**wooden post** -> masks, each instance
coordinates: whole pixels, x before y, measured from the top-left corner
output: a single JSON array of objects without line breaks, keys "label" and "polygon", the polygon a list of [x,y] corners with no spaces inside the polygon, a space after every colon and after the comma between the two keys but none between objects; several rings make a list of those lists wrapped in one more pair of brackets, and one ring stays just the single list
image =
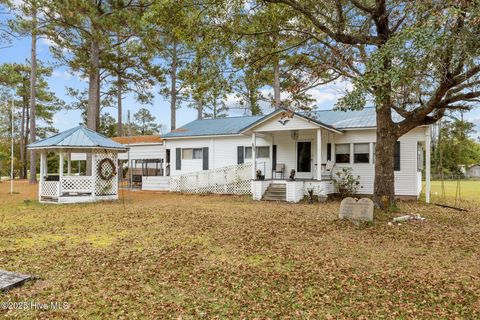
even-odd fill
[{"label": "wooden post", "polygon": [[322,180],[322,143],[321,130],[319,127],[317,130],[317,180]]},{"label": "wooden post", "polygon": [[256,135],[254,131],[252,134],[252,179],[255,180],[256,176]]},{"label": "wooden post", "polygon": [[426,159],[426,203],[430,203],[431,189],[430,181],[431,177],[431,156],[430,135],[430,126],[427,126],[425,138]]}]

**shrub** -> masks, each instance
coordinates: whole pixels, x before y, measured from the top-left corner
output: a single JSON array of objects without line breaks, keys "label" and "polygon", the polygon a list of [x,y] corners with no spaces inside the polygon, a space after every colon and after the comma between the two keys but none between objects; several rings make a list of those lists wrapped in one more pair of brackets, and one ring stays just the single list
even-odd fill
[{"label": "shrub", "polygon": [[337,187],[339,193],[342,198],[349,197],[355,195],[361,187],[360,184],[360,176],[354,176],[352,173],[353,169],[349,167],[345,167],[336,173],[335,183]]}]

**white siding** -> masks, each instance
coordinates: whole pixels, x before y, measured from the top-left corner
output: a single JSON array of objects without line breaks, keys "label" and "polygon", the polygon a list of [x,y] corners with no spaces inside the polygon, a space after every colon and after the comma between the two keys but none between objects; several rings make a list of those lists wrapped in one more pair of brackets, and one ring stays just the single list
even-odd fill
[{"label": "white siding", "polygon": [[[399,138],[400,144],[400,171],[395,171],[395,191],[397,195],[403,195],[418,196],[418,190],[422,186],[418,186],[417,155],[417,147],[418,141],[425,141],[425,128],[421,127],[413,130]],[[374,168],[374,163],[372,163],[372,156],[369,164],[354,164],[352,156],[350,164],[336,164],[334,171],[338,171],[343,167],[352,167],[354,175],[360,175],[360,181],[363,188],[359,190],[359,193],[366,194],[373,194],[374,178],[375,173]],[[335,135],[334,139],[336,144],[345,143],[368,143],[376,141],[376,135],[375,130],[356,130],[348,131],[342,135]],[[334,153],[332,149],[332,158]]]},{"label": "white siding", "polygon": [[[139,160],[144,159],[165,159],[165,146],[162,144],[137,144],[133,145],[129,145],[129,152],[123,152],[118,154],[118,160],[127,160],[129,155],[127,154],[130,153],[130,159],[135,159]],[[72,161],[85,160],[86,158],[85,153],[72,153]]]},{"label": "white siding", "polygon": [[[162,144],[137,144],[135,145],[129,145],[130,149],[129,151],[130,155],[130,159],[165,159],[166,152],[165,151],[165,146]],[[119,154],[119,160],[128,160],[128,152]]]},{"label": "white siding", "polygon": [[[181,170],[176,170],[176,148],[198,148],[209,147],[209,169],[213,169],[231,165],[237,164],[237,146],[251,146],[251,136],[229,136],[227,137],[203,138],[179,139],[174,139],[166,141],[166,149],[170,149],[171,159],[170,165],[171,167],[171,175],[177,175],[189,172],[202,171],[202,159],[186,160],[181,160]],[[257,168],[262,170],[268,179],[271,177],[271,162],[270,158],[257,158]],[[269,137],[257,137],[257,146],[270,146],[270,141]],[[251,162],[251,159],[245,159],[245,162]]]},{"label": "white siding", "polygon": [[170,189],[170,177],[162,176],[143,176],[142,179],[142,190],[163,191],[169,191]]}]

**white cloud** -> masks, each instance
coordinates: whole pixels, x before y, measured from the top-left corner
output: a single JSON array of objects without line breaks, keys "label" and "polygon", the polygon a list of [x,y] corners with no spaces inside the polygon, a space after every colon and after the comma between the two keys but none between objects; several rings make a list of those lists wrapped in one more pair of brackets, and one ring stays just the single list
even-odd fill
[{"label": "white cloud", "polygon": [[75,80],[83,82],[88,82],[88,77],[85,76],[78,72],[74,72],[67,70],[59,70],[57,69],[52,72],[52,77],[58,78],[64,80],[64,81]]},{"label": "white cloud", "polygon": [[67,81],[73,78],[73,76],[71,72],[65,71],[55,70],[52,72],[52,76],[58,78],[62,79]]},{"label": "white cloud", "polygon": [[49,46],[56,46],[56,45],[52,40],[48,38],[42,37],[39,42],[44,45]]}]

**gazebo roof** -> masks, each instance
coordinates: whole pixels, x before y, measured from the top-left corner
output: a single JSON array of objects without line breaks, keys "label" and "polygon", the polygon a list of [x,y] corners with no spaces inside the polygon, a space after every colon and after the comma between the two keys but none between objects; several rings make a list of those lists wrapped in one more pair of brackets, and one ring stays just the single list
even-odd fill
[{"label": "gazebo roof", "polygon": [[28,145],[27,147],[32,150],[39,149],[70,149],[68,148],[77,149],[110,149],[122,151],[126,151],[127,147],[108,138],[90,129],[83,126],[78,126],[44,139],[40,140]]}]

